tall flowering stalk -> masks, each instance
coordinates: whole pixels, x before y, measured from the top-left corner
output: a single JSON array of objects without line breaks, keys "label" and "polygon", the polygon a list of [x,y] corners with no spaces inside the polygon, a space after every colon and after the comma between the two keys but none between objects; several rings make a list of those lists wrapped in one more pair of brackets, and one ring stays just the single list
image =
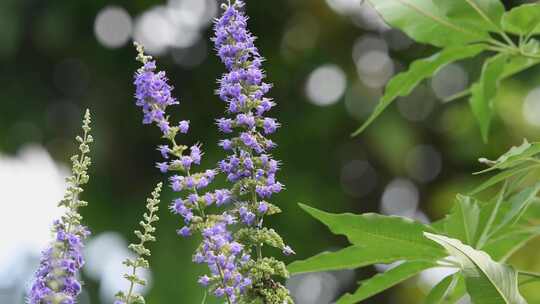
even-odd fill
[{"label": "tall flowering stalk", "polygon": [[181,215],[185,221],[183,227],[176,232],[180,235],[186,237],[196,234],[201,234],[203,241],[194,256],[194,262],[207,264],[211,274],[203,276],[198,280],[202,284],[209,287],[216,296],[225,297],[229,303],[236,303],[240,293],[251,284],[251,280],[240,272],[240,267],[249,260],[249,256],[243,253],[243,246],[234,240],[233,236],[227,227],[236,223],[236,219],[226,212],[216,215],[208,213],[206,209],[212,205],[222,206],[231,202],[231,191],[223,189],[201,193],[214,179],[218,172],[214,169],[210,169],[197,173],[192,172],[194,165],[199,165],[203,155],[200,144],[189,146],[178,144],[177,137],[181,134],[186,134],[189,129],[189,121],[181,121],[176,125],[172,125],[166,113],[167,106],[179,104],[177,100],[172,97],[172,89],[164,72],[157,72],[155,61],[149,56],[145,55],[141,45],[135,44],[138,51],[137,59],[144,65],[135,73],[136,99],[136,104],[141,107],[144,115],[143,124],[154,124],[159,127],[167,144],[157,147],[164,161],[156,164],[157,168],[163,173],[171,173],[170,184],[173,191],[181,193],[182,197],[175,199],[171,205],[172,212]]},{"label": "tall flowering stalk", "polygon": [[276,147],[275,143],[266,137],[275,132],[280,126],[276,119],[264,116],[275,104],[271,99],[265,96],[271,88],[271,84],[264,82],[265,74],[262,68],[263,59],[254,43],[256,38],[247,28],[248,19],[243,10],[245,2],[239,0],[223,5],[223,14],[215,23],[215,35],[213,39],[217,54],[228,70],[218,81],[220,86],[217,93],[227,106],[227,116],[217,120],[219,131],[232,136],[221,141],[219,145],[230,154],[218,166],[232,185],[232,193],[235,209],[235,213],[245,227],[240,229],[235,235],[237,240],[257,256],[244,266],[246,273],[252,280],[252,286],[243,297],[247,303],[261,301],[265,303],[293,303],[287,289],[273,278],[279,276],[287,279],[288,275],[284,263],[273,258],[263,257],[263,245],[280,248],[286,255],[294,254],[293,250],[285,244],[277,232],[263,226],[265,216],[280,212],[279,208],[268,201],[273,195],[283,190],[283,185],[275,179],[280,163],[273,159],[269,151]]},{"label": "tall flowering stalk", "polygon": [[47,249],[42,252],[39,268],[35,274],[35,278],[32,285],[27,302],[31,304],[69,304],[76,303],[77,297],[81,291],[81,283],[77,277],[79,271],[84,264],[84,259],[82,254],[83,242],[89,234],[89,230],[81,224],[82,217],[79,213],[79,208],[88,204],[79,198],[83,190],[82,186],[89,181],[88,169],[91,163],[91,159],[88,155],[93,138],[90,134],[91,129],[90,125],[91,119],[88,109],[83,119],[83,135],[76,137],[79,147],[80,154],[72,156],[72,175],[66,179],[68,186],[63,200],[58,205],[67,208],[66,213],[58,220],[54,222],[53,229],[55,238]]},{"label": "tall flowering stalk", "polygon": [[[189,121],[182,121],[176,126],[172,126],[166,113],[166,107],[179,103],[171,95],[172,90],[164,72],[156,72],[156,65],[150,56],[145,55],[141,46],[136,44],[139,54],[137,58],[143,65],[135,75],[136,99],[144,114],[143,123],[148,124],[153,123],[159,127],[168,144],[157,147],[165,161],[156,164],[162,173],[172,172],[170,179],[172,190],[183,194],[171,204],[171,211],[183,217],[184,224],[177,234],[187,237],[196,234],[201,234],[202,242],[192,258],[194,262],[208,264],[210,274],[199,277],[199,283],[208,288],[215,296],[224,298],[229,303],[259,303],[282,304],[293,303],[288,291],[277,279],[289,277],[284,263],[272,257],[264,257],[263,252],[264,245],[280,249],[287,255],[294,253],[274,230],[263,226],[265,216],[279,213],[280,209],[268,201],[272,195],[281,191],[284,186],[275,179],[280,164],[270,156],[269,151],[277,145],[266,137],[276,131],[280,124],[275,119],[263,116],[276,104],[265,96],[272,86],[262,81],[265,76],[261,66],[263,61],[254,44],[255,37],[247,30],[247,18],[241,10],[244,5],[241,0],[223,6],[224,12],[220,19],[216,21],[214,42],[219,56],[229,71],[220,78],[218,94],[227,104],[228,117],[217,119],[217,124],[220,131],[226,134],[236,134],[229,138],[221,140],[219,144],[229,155],[218,164],[218,168],[207,170],[201,173],[192,173],[192,166],[200,164],[202,155],[200,145],[186,146],[177,144],[176,137],[181,133],[188,133]],[[203,192],[219,173],[223,173],[231,184],[230,188]],[[221,211],[217,213],[208,212],[216,209]],[[214,204],[217,208],[209,209]]]},{"label": "tall flowering stalk", "polygon": [[149,269],[149,261],[145,258],[151,256],[151,251],[144,245],[148,242],[155,242],[156,240],[154,234],[156,230],[154,226],[157,221],[159,221],[159,217],[155,214],[159,211],[160,195],[162,188],[162,183],[159,183],[152,193],[152,197],[147,199],[147,212],[143,215],[143,219],[140,223],[142,230],[136,230],[135,233],[139,240],[139,244],[130,244],[129,248],[136,254],[137,258],[128,258],[122,263],[126,266],[130,268],[131,272],[124,275],[124,278],[130,282],[127,292],[120,291],[116,295],[116,299],[115,304],[144,304],[145,300],[143,296],[135,292],[136,285],[146,286],[146,281],[137,275],[137,270],[141,268]]}]

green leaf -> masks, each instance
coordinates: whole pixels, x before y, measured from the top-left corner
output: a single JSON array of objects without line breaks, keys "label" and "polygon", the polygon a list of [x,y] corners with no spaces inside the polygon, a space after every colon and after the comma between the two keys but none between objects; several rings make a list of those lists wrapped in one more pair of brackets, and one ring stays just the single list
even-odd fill
[{"label": "green leaf", "polygon": [[[523,71],[539,63],[540,62],[540,58],[535,58],[520,56],[512,56],[507,63],[504,68],[502,75],[501,80],[503,80]],[[471,89],[469,88],[461,92],[455,94],[443,100],[443,102],[448,102],[462,98],[471,95]]]},{"label": "green leaf", "polygon": [[497,169],[505,169],[514,167],[528,161],[533,157],[540,153],[540,143],[529,143],[525,138],[524,141],[520,146],[514,146],[508,151],[497,159],[498,160],[493,161],[483,158],[480,159],[480,161],[491,166],[487,169],[477,173],[482,173],[490,171]]},{"label": "green leaf", "polygon": [[532,4],[526,4],[516,7],[509,11],[505,13],[502,19],[502,25],[504,30],[515,34],[522,35],[536,34],[540,33],[540,5],[536,3]]},{"label": "green leaf", "polygon": [[537,64],[540,62],[540,58],[533,58],[521,56],[512,56],[509,61],[505,67],[502,77],[504,79],[505,79],[516,74],[521,72]]},{"label": "green leaf", "polygon": [[426,225],[406,218],[394,216],[387,216],[371,213],[357,215],[349,213],[341,214],[334,214],[321,211],[300,203],[300,207],[327,226],[335,234],[345,235],[352,244],[366,246],[364,247],[381,246],[384,244],[391,244],[395,248],[393,251],[405,248],[415,248],[420,251],[426,251],[427,257],[437,257],[444,255],[444,251],[422,236],[424,232],[433,232],[433,229]]},{"label": "green leaf", "polygon": [[505,8],[499,0],[454,0],[450,1],[446,0],[432,0],[438,6],[442,13],[448,17],[450,21],[463,27],[468,28],[472,27],[482,29],[488,31],[499,31],[501,27],[500,25],[502,17],[505,11]]},{"label": "green leaf", "polygon": [[[449,47],[427,58],[416,60],[410,65],[409,70],[398,74],[390,80],[385,89],[385,93],[380,100],[375,109],[368,119],[358,130],[353,133],[353,137],[365,130],[398,96],[408,96],[416,86],[423,80],[432,76],[443,67],[455,61],[475,56],[484,50],[483,45],[470,45],[465,46]],[[400,2],[394,0],[395,3]]]},{"label": "green leaf", "polygon": [[444,16],[431,0],[368,0],[387,23],[401,30],[416,41],[442,47],[461,45],[477,41],[484,41],[489,38],[488,34],[480,29],[473,27],[465,28],[454,24]]},{"label": "green leaf", "polygon": [[538,183],[533,186],[526,188],[509,199],[509,204],[511,208],[508,212],[504,214],[502,221],[496,229],[496,230],[500,230],[505,228],[511,226],[520,220],[532,202],[534,202],[538,193],[540,190],[540,183]]},{"label": "green leaf", "polygon": [[453,256],[460,262],[465,279],[468,293],[475,304],[526,304],[526,302],[519,292],[518,287],[518,283],[517,272],[510,266],[498,263],[492,260],[488,254],[482,251],[476,250],[471,247],[464,244],[458,240],[439,235],[425,233],[426,237],[441,245]]},{"label": "green leaf", "polygon": [[493,101],[496,96],[499,83],[507,61],[508,56],[501,54],[502,55],[497,55],[485,61],[482,70],[481,76],[478,82],[474,83],[471,87],[471,97],[469,101],[472,111],[479,124],[483,140],[487,142],[489,133],[489,129],[494,110],[493,105]]},{"label": "green leaf", "polygon": [[509,232],[511,233],[504,233],[502,236],[494,238],[488,241],[482,249],[486,252],[495,260],[500,262],[504,262],[509,258],[518,250],[531,240],[539,235],[540,235],[540,229],[536,228],[531,229],[525,229]]},{"label": "green leaf", "polygon": [[454,304],[459,302],[466,294],[467,293],[465,284],[465,280],[463,274],[460,272],[454,274],[457,278],[457,282],[454,288],[448,292],[445,299],[442,303],[447,304]]},{"label": "green leaf", "polygon": [[[302,261],[296,261],[288,265],[287,268],[291,274],[348,269],[353,269],[380,263],[385,264],[402,260],[419,259],[424,259],[428,256],[432,256],[425,250],[420,250],[414,247],[406,247],[398,248],[390,243],[378,243],[366,247],[358,245],[349,247],[333,252],[324,252]],[[438,258],[433,256],[432,260],[436,260]]]},{"label": "green leaf", "polygon": [[453,291],[459,280],[459,275],[453,274],[446,277],[442,280],[435,286],[432,289],[428,295],[424,303],[427,304],[440,304],[444,303],[449,294]]},{"label": "green leaf", "polygon": [[477,228],[480,212],[480,208],[473,198],[467,196],[459,195],[457,197],[457,201],[447,219],[445,222],[445,231],[448,236],[458,239],[468,244],[473,244]]},{"label": "green leaf", "polygon": [[377,274],[366,280],[361,282],[360,287],[352,294],[347,293],[338,300],[335,304],[354,304],[373,296],[406,280],[421,272],[421,271],[435,266],[435,263],[423,261],[407,261],[382,273]]},{"label": "green leaf", "polygon": [[509,169],[510,170],[505,170],[491,177],[486,181],[481,184],[469,193],[469,195],[474,195],[483,191],[493,186],[514,176],[527,173],[532,169],[531,166],[524,165],[526,166],[521,166]]}]

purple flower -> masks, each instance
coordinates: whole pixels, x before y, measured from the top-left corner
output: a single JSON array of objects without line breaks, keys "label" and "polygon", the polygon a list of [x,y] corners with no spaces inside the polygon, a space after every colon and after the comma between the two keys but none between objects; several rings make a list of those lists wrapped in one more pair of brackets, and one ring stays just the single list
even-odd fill
[{"label": "purple flower", "polygon": [[[230,195],[227,195],[227,202],[231,201],[239,221],[244,225],[262,229],[263,217],[269,213],[270,205],[266,200],[283,190],[283,185],[275,179],[280,163],[272,158],[267,153],[277,145],[266,136],[276,132],[280,125],[276,119],[264,116],[276,105],[267,95],[272,85],[265,82],[266,75],[261,65],[264,61],[254,43],[256,38],[247,28],[248,19],[242,10],[245,2],[237,0],[232,4],[224,5],[224,11],[215,24],[213,40],[217,54],[228,70],[218,79],[219,87],[215,92],[225,104],[227,116],[216,120],[220,131],[232,137],[220,140],[219,145],[230,154],[219,162],[219,169],[227,176],[227,180],[232,184]],[[252,285],[252,278],[244,276],[234,288],[230,295],[241,294]],[[240,264],[245,265],[252,259],[248,254],[244,254],[240,259]],[[223,193],[215,191],[216,205],[223,205],[220,199]],[[216,289],[216,295],[230,294],[225,286],[223,291]],[[285,255],[294,253],[290,247],[282,248]],[[233,252],[240,249],[230,247]]]},{"label": "purple flower", "polygon": [[207,287],[209,285],[210,279],[207,275],[204,275],[199,278],[198,283],[205,287]]},{"label": "purple flower", "polygon": [[156,163],[156,168],[157,168],[163,173],[167,173],[169,169],[169,167],[168,163],[164,162],[159,162],[161,163]]},{"label": "purple flower", "polygon": [[234,223],[233,220],[227,221],[228,214],[225,213],[222,221],[206,228],[202,231],[203,241],[199,248],[194,256],[194,261],[208,264],[212,276],[203,276],[199,278],[199,283],[204,286],[208,286],[210,282],[219,282],[214,292],[215,295],[219,297],[227,296],[230,302],[234,303],[240,293],[241,288],[246,288],[242,284],[246,282],[250,282],[246,276],[241,271],[242,259],[245,255],[243,246],[235,241],[227,226]]},{"label": "purple flower", "polygon": [[157,150],[159,151],[164,159],[168,159],[169,157],[170,149],[168,145],[160,145]]},{"label": "purple flower", "polygon": [[75,300],[81,291],[81,284],[77,279],[77,274],[84,264],[82,252],[83,246],[82,240],[88,236],[89,232],[84,226],[77,226],[71,229],[72,232],[66,232],[64,222],[56,221],[54,225],[54,230],[56,234],[56,238],[49,248],[42,252],[39,268],[36,272],[34,281],[31,287],[28,299],[28,303],[32,304],[53,303],[53,299],[59,303],[75,303]]},{"label": "purple flower", "polygon": [[268,204],[265,202],[260,202],[258,207],[257,210],[260,214],[265,214],[268,210]]},{"label": "purple flower", "polygon": [[136,86],[136,91],[135,95],[136,101],[136,105],[142,108],[144,114],[143,123],[147,124],[154,123],[158,124],[165,134],[169,127],[164,117],[164,113],[167,107],[179,103],[171,95],[173,87],[168,84],[168,80],[164,72],[155,72],[156,68],[155,61],[147,61],[141,69],[136,73],[134,83]]},{"label": "purple flower", "polygon": [[182,228],[178,230],[178,234],[184,237],[187,237],[191,235],[191,229],[189,227],[185,226],[183,227]]},{"label": "purple flower", "polygon": [[179,126],[179,131],[184,134],[188,133],[189,129],[190,123],[189,121],[183,120],[184,121],[180,121]]}]

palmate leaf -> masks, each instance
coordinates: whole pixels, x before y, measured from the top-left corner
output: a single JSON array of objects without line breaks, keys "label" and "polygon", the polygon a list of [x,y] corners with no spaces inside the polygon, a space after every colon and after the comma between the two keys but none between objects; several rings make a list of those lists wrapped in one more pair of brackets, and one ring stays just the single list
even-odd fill
[{"label": "palmate leaf", "polygon": [[426,237],[441,245],[454,257],[458,260],[461,265],[466,284],[467,290],[472,300],[476,304],[526,304],[526,302],[519,292],[518,285],[517,272],[510,266],[498,263],[492,260],[488,254],[482,251],[476,250],[471,247],[464,244],[458,240],[435,234],[425,233]]},{"label": "palmate leaf", "polygon": [[388,263],[406,260],[403,264],[385,273],[363,282],[357,292],[351,295],[346,295],[339,303],[355,303],[349,301],[359,301],[384,290],[416,274],[422,270],[434,266],[436,261],[446,255],[445,251],[435,244],[424,237],[422,233],[434,230],[428,226],[405,218],[393,216],[385,216],[377,214],[333,214],[325,212],[300,204],[304,210],[327,226],[334,233],[346,236],[353,246],[334,252],[325,252],[302,261],[295,261],[287,267],[292,274],[296,273],[345,269],[352,269],[379,263]]},{"label": "palmate leaf", "polygon": [[523,35],[536,34],[540,33],[540,6],[537,2],[532,4],[526,4],[516,7],[509,11],[505,13],[502,19],[502,23],[503,29],[514,34]]},{"label": "palmate leaf", "polygon": [[[357,130],[353,133],[353,137],[359,134],[373,122],[397,97],[409,95],[412,91],[419,83],[427,78],[431,77],[439,70],[452,62],[476,56],[484,50],[484,45],[469,45],[465,46],[455,46],[449,47],[427,58],[416,60],[410,66],[408,71],[400,73],[390,80],[385,89],[384,94],[377,105],[375,109],[366,122]],[[400,1],[391,0],[395,3]]]},{"label": "palmate leaf", "polygon": [[499,54],[485,61],[483,66],[481,75],[479,80],[471,86],[471,95],[469,102],[471,109],[479,124],[482,137],[485,142],[487,142],[491,120],[494,113],[493,100],[496,96],[498,87],[508,59],[507,54]]},{"label": "palmate leaf", "polygon": [[440,12],[439,8],[435,5],[432,0],[368,0],[388,24],[403,31],[409,36],[416,41],[442,47],[462,45],[472,42],[484,41],[489,38],[488,33],[478,28],[465,28],[454,24]]},{"label": "palmate leaf", "polygon": [[454,0],[450,1],[446,0],[433,0],[443,14],[452,22],[466,28],[474,27],[482,29],[486,31],[491,31],[495,32],[500,30],[501,26],[501,19],[505,11],[504,7],[499,0]]},{"label": "palmate leaf", "polygon": [[406,280],[424,270],[435,266],[436,263],[424,261],[407,261],[384,272],[376,275],[366,280],[361,282],[358,290],[352,294],[344,294],[335,304],[354,304],[373,296]]}]

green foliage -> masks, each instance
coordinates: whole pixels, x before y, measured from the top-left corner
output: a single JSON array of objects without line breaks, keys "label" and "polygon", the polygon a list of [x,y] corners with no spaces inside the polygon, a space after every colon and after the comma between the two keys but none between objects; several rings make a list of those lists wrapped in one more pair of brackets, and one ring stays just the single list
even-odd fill
[{"label": "green foliage", "polygon": [[140,268],[144,268],[148,269],[150,266],[148,260],[145,258],[151,256],[151,251],[144,244],[148,242],[155,242],[156,240],[154,234],[156,230],[154,226],[157,221],[159,221],[159,217],[155,214],[159,211],[160,195],[162,188],[162,183],[159,183],[152,193],[152,197],[147,199],[146,210],[148,211],[143,214],[143,219],[140,223],[142,230],[133,231],[139,240],[139,243],[129,245],[129,248],[136,254],[136,258],[128,258],[122,263],[131,269],[131,273],[124,275],[124,278],[130,282],[130,286],[126,294],[122,290],[116,294],[116,297],[119,302],[125,304],[144,304],[145,300],[143,296],[136,293],[134,289],[136,285],[146,286],[146,281],[137,275],[137,270]]},{"label": "green foliage", "polygon": [[[451,295],[457,291],[459,291],[458,287],[459,288],[464,291],[462,286],[458,285],[462,282],[461,275],[457,274],[453,274],[446,277],[437,284],[431,291],[426,298],[424,304],[431,304],[452,303],[451,299],[452,297]],[[462,293],[458,292],[458,300],[460,296],[461,298]]]},{"label": "green foliage", "polygon": [[525,36],[540,33],[540,5],[536,3],[534,4],[525,4],[521,6],[515,8],[504,14],[502,21],[502,26],[504,30],[516,34]]},{"label": "green foliage", "polygon": [[471,97],[469,100],[472,111],[478,121],[483,139],[487,141],[489,133],[489,129],[494,110],[493,104],[493,100],[496,96],[497,90],[508,56],[505,54],[500,54],[485,61],[480,78],[478,81],[471,86]]},{"label": "green foliage", "polygon": [[400,73],[390,80],[379,103],[369,118],[353,135],[357,135],[367,128],[398,96],[408,95],[423,80],[430,77],[446,64],[474,56],[485,51],[490,55],[485,60],[480,78],[467,90],[450,98],[450,100],[470,95],[469,102],[472,111],[479,125],[483,141],[488,140],[490,126],[494,111],[493,102],[496,96],[500,81],[538,63],[540,59],[539,42],[532,37],[540,33],[540,4],[526,4],[506,12],[502,3],[498,0],[368,0],[388,24],[403,31],[415,41],[439,47],[442,51],[426,59],[418,60],[412,63],[408,71]]},{"label": "green foliage", "polygon": [[383,96],[376,107],[374,111],[365,123],[352,135],[354,136],[359,134],[373,122],[397,97],[409,95],[412,91],[421,81],[434,75],[439,70],[445,66],[455,61],[475,56],[483,51],[484,47],[480,45],[471,45],[467,46],[460,46],[454,47],[450,46],[435,54],[427,58],[414,61],[411,65],[408,71],[400,73],[390,80],[386,88]]},{"label": "green foliage", "polygon": [[477,228],[478,228],[478,221],[480,213],[480,209],[477,203],[471,197],[458,195],[457,200],[452,210],[444,223],[444,228],[447,235],[458,239],[468,243],[473,243]]},{"label": "green foliage", "polygon": [[446,249],[457,260],[460,265],[460,269],[465,277],[467,288],[473,302],[479,304],[488,303],[492,304],[501,303],[521,304],[526,302],[520,294],[518,288],[518,280],[517,273],[512,267],[493,261],[487,253],[475,249],[462,243],[461,241],[440,235],[425,233],[426,237],[436,242]]},{"label": "green foliage", "polygon": [[[540,229],[534,225],[540,189],[540,183],[525,179],[538,167],[540,152],[536,143],[531,144],[525,141],[523,145],[513,148],[494,161],[483,159],[480,161],[491,166],[486,172],[500,171],[494,176],[503,176],[497,182],[483,183],[473,193],[477,193],[504,181],[497,194],[485,202],[469,195],[458,195],[453,208],[445,218],[430,225],[421,224],[406,218],[373,214],[332,214],[303,205],[299,206],[328,227],[333,233],[346,236],[352,246],[333,252],[325,252],[302,261],[295,261],[287,267],[292,274],[297,273],[357,268],[379,263],[403,262],[396,267],[362,282],[355,293],[344,295],[337,303],[357,303],[401,282],[428,268],[435,267],[457,268],[458,272],[444,279],[436,285],[426,299],[426,303],[454,303],[468,292],[474,303],[526,303],[518,289],[518,273],[536,280],[540,275],[517,271],[505,262],[514,252],[540,233]],[[505,172],[512,172],[517,168],[527,168],[517,173],[500,175]]]},{"label": "green foliage", "polygon": [[359,302],[391,287],[417,274],[421,271],[435,266],[435,264],[431,262],[421,261],[407,261],[380,274],[375,275],[371,278],[361,282],[361,287],[354,294],[346,294],[337,301],[336,304],[350,304]]}]

